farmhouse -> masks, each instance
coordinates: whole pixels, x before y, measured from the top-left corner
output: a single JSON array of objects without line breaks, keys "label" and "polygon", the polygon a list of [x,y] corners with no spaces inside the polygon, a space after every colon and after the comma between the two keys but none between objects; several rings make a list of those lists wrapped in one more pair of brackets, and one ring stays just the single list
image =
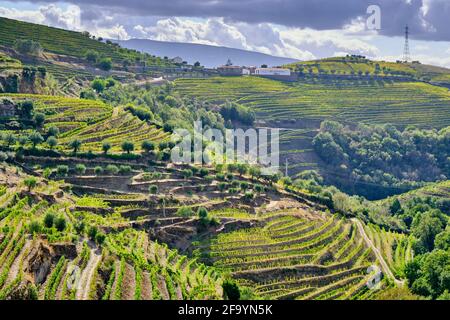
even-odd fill
[{"label": "farmhouse", "polygon": [[243,68],[239,66],[227,65],[223,66],[221,66],[217,68],[218,71],[220,75],[225,76],[239,76],[243,74]]},{"label": "farmhouse", "polygon": [[289,76],[292,74],[291,73],[290,69],[278,68],[257,68],[255,71],[255,75],[266,76]]}]

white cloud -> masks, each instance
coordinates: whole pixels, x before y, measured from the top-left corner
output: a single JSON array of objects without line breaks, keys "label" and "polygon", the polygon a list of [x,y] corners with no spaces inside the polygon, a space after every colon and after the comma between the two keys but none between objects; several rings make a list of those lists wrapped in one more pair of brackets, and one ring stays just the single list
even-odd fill
[{"label": "white cloud", "polygon": [[86,30],[93,34],[106,38],[110,38],[115,39],[120,38],[121,40],[128,39],[129,36],[124,26],[118,23],[113,17],[103,16],[101,17],[100,21],[93,21],[83,22],[81,18],[82,13],[80,7],[75,5],[69,5],[64,9],[54,4],[49,4],[51,5],[42,6],[35,10],[25,10],[25,11],[0,7],[0,16],[11,18],[34,23],[42,24],[54,27],[77,31],[82,31]]}]

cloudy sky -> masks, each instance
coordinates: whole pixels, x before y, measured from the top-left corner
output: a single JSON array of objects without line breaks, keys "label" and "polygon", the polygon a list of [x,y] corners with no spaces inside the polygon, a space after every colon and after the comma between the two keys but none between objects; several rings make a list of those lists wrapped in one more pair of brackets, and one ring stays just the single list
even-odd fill
[{"label": "cloudy sky", "polygon": [[[409,24],[411,32],[411,53],[413,59],[428,63],[450,67],[450,0],[125,0],[80,0],[54,1],[50,0],[30,1],[0,1],[0,16],[33,22],[62,28],[82,31],[87,30],[93,34],[113,39],[146,38],[156,40],[197,43],[224,46],[261,52],[274,55],[302,59],[313,59],[350,53],[363,54],[372,58],[387,60],[394,60],[402,58],[404,26]],[[367,13],[367,8],[372,5],[377,5],[381,10],[381,29],[375,30],[367,28],[367,21],[372,15]]]}]

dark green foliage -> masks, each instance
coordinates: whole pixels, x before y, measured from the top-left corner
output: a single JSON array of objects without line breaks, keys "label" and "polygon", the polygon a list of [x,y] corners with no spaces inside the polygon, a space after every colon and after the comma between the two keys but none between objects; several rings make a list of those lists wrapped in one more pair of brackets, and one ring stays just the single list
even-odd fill
[{"label": "dark green foliage", "polygon": [[236,301],[240,299],[240,290],[237,284],[233,281],[229,280],[225,280],[222,285],[224,292],[224,298],[232,301]]},{"label": "dark green foliage", "polygon": [[121,146],[122,150],[128,154],[134,150],[134,144],[132,142],[126,141],[121,144]]},{"label": "dark green foliage", "polygon": [[60,232],[64,231],[66,228],[66,224],[67,226],[66,219],[62,216],[60,216],[55,220],[54,225],[55,223],[55,228]]},{"label": "dark green foliage", "polygon": [[36,146],[44,141],[43,137],[37,132],[34,132],[30,134],[28,138],[31,142],[33,146],[33,148],[36,148]]},{"label": "dark green foliage", "polygon": [[14,49],[23,54],[38,55],[42,52],[42,48],[39,42],[28,39],[24,40],[25,39],[17,39],[14,43]]},{"label": "dark green foliage", "polygon": [[98,63],[98,67],[103,70],[105,71],[109,71],[111,70],[113,66],[112,59],[110,58],[102,58]]},{"label": "dark green foliage", "polygon": [[255,119],[255,115],[253,111],[249,108],[243,106],[236,103],[227,103],[221,108],[220,113],[223,117],[225,120],[236,121],[240,122],[245,125],[251,125],[254,123]]},{"label": "dark green foliage", "polygon": [[54,213],[50,212],[49,212],[45,215],[44,220],[44,226],[47,228],[52,228],[55,220],[55,216]]},{"label": "dark green foliage", "polygon": [[98,235],[98,231],[97,227],[93,226],[91,226],[90,228],[89,226],[88,233],[88,237],[93,241],[95,241],[96,237],[97,233]]},{"label": "dark green foliage", "polygon": [[382,125],[370,126],[359,124],[355,129],[347,127],[333,121],[323,121],[320,132],[313,140],[314,148],[321,158],[330,166],[333,173],[327,176],[328,182],[336,185],[345,191],[350,192],[357,190],[358,194],[373,199],[381,198],[396,193],[404,192],[422,182],[434,182],[440,180],[446,180],[450,175],[450,169],[446,162],[450,154],[450,136],[447,128],[440,131],[410,128],[400,131],[391,125]]}]

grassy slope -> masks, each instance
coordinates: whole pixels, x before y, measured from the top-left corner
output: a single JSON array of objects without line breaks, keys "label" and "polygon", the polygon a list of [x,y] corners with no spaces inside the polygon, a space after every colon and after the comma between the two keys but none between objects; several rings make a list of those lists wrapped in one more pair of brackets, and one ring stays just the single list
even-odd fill
[{"label": "grassy slope", "polygon": [[435,127],[440,128],[450,125],[450,94],[447,89],[417,82],[375,82],[359,81],[355,82],[343,81],[327,82],[323,81],[311,82],[284,83],[277,81],[253,77],[230,77],[226,78],[190,79],[176,80],[176,88],[184,94],[197,97],[213,103],[222,103],[227,100],[238,102],[251,107],[257,112],[258,119],[265,120],[318,119],[331,118],[347,122],[384,123],[391,123],[402,126],[411,125],[416,125],[420,127]]}]

